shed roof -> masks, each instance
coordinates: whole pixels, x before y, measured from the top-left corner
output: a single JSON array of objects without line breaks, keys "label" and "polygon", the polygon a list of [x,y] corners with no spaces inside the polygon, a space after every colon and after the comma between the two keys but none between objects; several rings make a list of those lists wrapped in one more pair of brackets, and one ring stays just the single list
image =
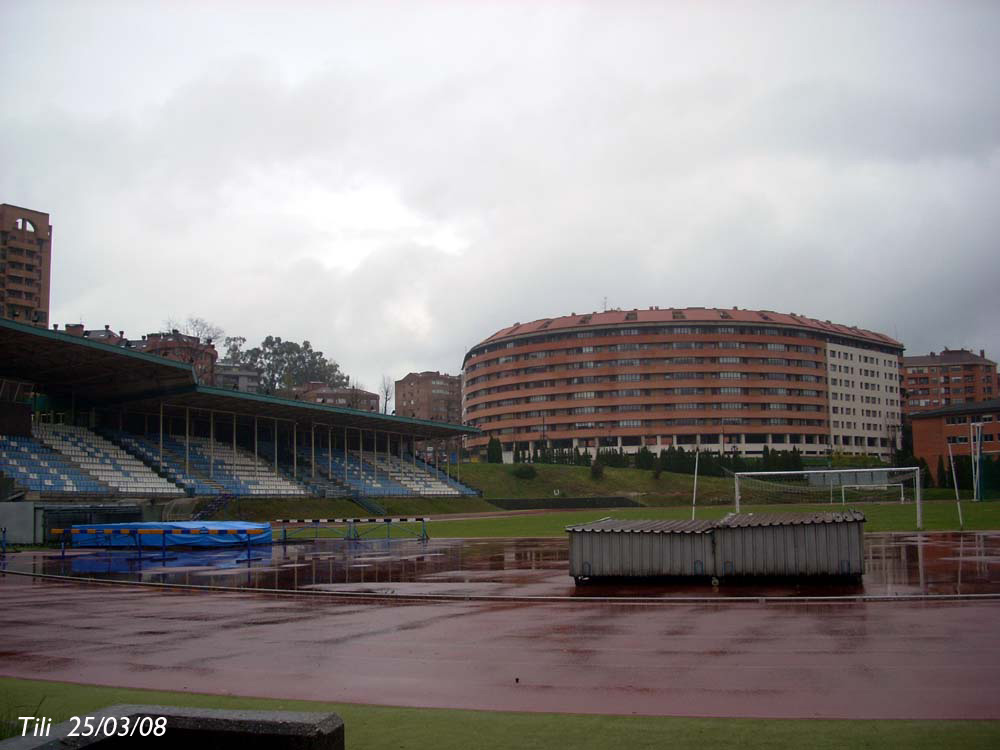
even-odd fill
[{"label": "shed roof", "polygon": [[826,512],[804,513],[789,512],[783,513],[730,513],[718,523],[718,527],[723,528],[801,525],[822,524],[865,521],[865,516],[861,511],[851,509],[841,512]]},{"label": "shed roof", "polygon": [[566,531],[577,532],[600,532],[692,534],[699,534],[708,532],[714,528],[716,522],[705,520],[625,520],[603,519],[595,522],[566,527]]},{"label": "shed roof", "polygon": [[719,520],[630,520],[602,519],[594,522],[565,527],[570,532],[646,533],[663,534],[700,534],[709,533],[717,529],[775,526],[804,525],[857,522],[865,522],[865,517],[862,512],[853,509],[841,512],[795,513],[731,513]]}]

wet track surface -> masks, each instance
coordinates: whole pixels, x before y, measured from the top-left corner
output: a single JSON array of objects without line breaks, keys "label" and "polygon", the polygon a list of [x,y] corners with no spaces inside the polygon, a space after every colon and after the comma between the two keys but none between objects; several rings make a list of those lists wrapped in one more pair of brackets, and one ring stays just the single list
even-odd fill
[{"label": "wet track surface", "polygon": [[262,589],[467,597],[707,597],[886,596],[1000,594],[1000,532],[919,534],[868,534],[865,538],[866,573],[860,583],[837,581],[755,581],[725,580],[715,588],[708,580],[632,581],[603,582],[577,587],[568,575],[568,545],[565,539],[413,540],[347,542],[341,539],[320,539],[291,544],[253,547],[248,562],[246,549],[169,551],[165,560],[157,549],[145,549],[141,558],[134,549],[68,550],[65,557],[54,551],[20,553],[7,562],[9,570],[115,580]]},{"label": "wet track surface", "polygon": [[[600,586],[595,594],[656,594],[650,603],[578,599],[559,601],[352,601],[240,591],[230,593],[90,584],[0,575],[4,630],[0,675],[161,689],[393,705],[535,711],[702,716],[869,718],[1000,718],[1000,600],[803,601],[788,583],[738,589],[786,595],[767,602],[728,600],[707,585]],[[254,551],[267,559],[240,563],[234,551],[221,569],[180,555],[166,564],[143,561],[142,570],[96,571],[101,555],[18,554],[8,557],[7,568],[70,572],[123,579],[221,585],[336,587],[390,591],[412,586],[460,592],[571,594],[575,588],[566,574],[564,540],[485,540],[375,543],[349,552],[340,540],[290,547]],[[931,534],[923,535],[868,535],[868,573],[861,589],[886,594],[995,592],[999,576],[996,534]],[[720,597],[700,604],[670,599],[677,593]]]}]

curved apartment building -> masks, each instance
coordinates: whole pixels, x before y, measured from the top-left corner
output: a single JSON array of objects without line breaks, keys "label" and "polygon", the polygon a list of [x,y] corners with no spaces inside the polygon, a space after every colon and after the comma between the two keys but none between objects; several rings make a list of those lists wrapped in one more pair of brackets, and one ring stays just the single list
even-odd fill
[{"label": "curved apartment building", "polygon": [[736,309],[654,307],[647,310],[619,310],[539,320],[502,329],[469,350],[463,362],[463,414],[465,423],[484,432],[466,443],[468,450],[483,452],[490,437],[500,438],[507,461],[514,448],[579,448],[593,454],[598,447],[621,447],[630,452],[644,445],[655,452],[673,445],[694,449],[760,454],[766,446],[774,450],[798,449],[805,455],[826,455],[829,451],[890,457],[900,438],[900,370],[903,345],[883,334],[797,315]]}]

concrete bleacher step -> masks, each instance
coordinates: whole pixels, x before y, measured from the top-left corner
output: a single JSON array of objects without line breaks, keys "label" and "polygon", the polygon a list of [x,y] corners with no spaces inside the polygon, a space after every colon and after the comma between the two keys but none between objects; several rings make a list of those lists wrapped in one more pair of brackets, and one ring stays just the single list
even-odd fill
[{"label": "concrete bleacher step", "polygon": [[35,428],[35,436],[41,443],[58,452],[88,475],[107,486],[116,494],[136,496],[142,495],[173,496],[183,494],[183,490],[169,480],[153,472],[145,462],[106,438],[84,427],[68,425],[38,424]]}]

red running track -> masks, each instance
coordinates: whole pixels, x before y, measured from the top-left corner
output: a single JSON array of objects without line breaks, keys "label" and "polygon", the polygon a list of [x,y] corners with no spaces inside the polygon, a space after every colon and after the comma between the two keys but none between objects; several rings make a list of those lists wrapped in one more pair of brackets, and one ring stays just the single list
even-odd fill
[{"label": "red running track", "polygon": [[533,711],[691,716],[1000,719],[1000,602],[780,603],[620,605],[577,602],[549,604],[488,603],[366,604],[238,593],[172,592],[153,589],[51,582],[10,576],[0,578],[4,629],[0,675],[141,688],[406,706]]}]

